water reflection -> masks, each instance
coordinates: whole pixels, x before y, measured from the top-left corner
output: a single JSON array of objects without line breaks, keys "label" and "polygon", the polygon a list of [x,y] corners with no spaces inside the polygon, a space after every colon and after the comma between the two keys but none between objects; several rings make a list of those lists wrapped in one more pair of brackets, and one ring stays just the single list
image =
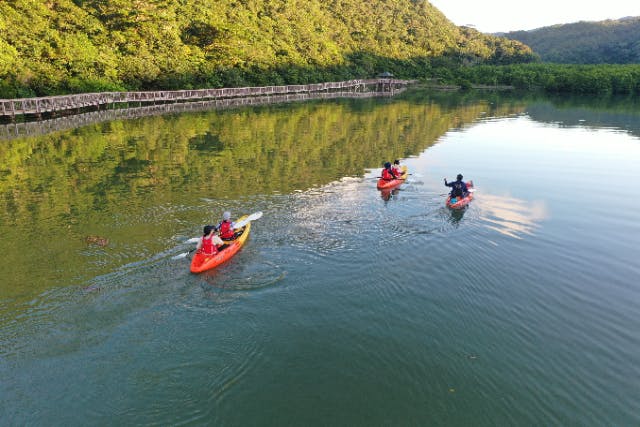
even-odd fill
[{"label": "water reflection", "polygon": [[[489,110],[480,100],[448,106],[421,99],[382,102],[324,103],[115,122],[40,139],[12,140],[0,145],[0,250],[4,254],[0,264],[0,390],[12,424],[36,424],[72,413],[58,424],[95,424],[121,414],[124,425],[146,413],[149,401],[160,402],[147,423],[169,419],[178,424],[200,419],[219,424],[255,424],[264,418],[265,398],[276,412],[305,423],[319,395],[332,397],[329,407],[351,402],[336,414],[347,424],[379,402],[373,421],[387,417],[402,425],[418,419],[437,424],[445,412],[459,416],[449,424],[535,424],[542,416],[544,425],[582,413],[580,424],[638,425],[634,404],[634,355],[638,355],[637,276],[637,199],[626,210],[610,208],[622,195],[620,188],[609,194],[611,182],[636,182],[639,153],[636,139],[617,144],[610,134],[596,132],[590,144],[564,144],[574,136],[584,142],[584,130],[547,128],[539,135],[523,120],[495,119],[501,126],[474,126],[487,134],[462,129],[445,142],[443,132],[488,114],[493,117],[518,108]],[[190,275],[187,260],[172,260],[174,254],[193,248],[184,242],[224,210],[242,213],[265,211],[241,253],[209,275]],[[451,211],[444,206],[442,179],[455,164],[484,184],[467,211]],[[402,158],[425,179],[406,183],[383,202],[373,179],[380,158]],[[548,161],[559,145],[572,159],[574,171],[584,171],[566,186],[585,189],[579,207],[554,203],[568,192],[555,177],[567,172],[564,156]],[[446,396],[450,406],[434,414],[424,401]],[[102,390],[116,391],[122,398],[114,405],[105,405]],[[619,179],[593,172],[596,165],[603,171],[621,170]],[[299,412],[292,418],[285,407],[292,398]],[[507,195],[518,190],[532,201]],[[456,410],[462,407],[479,408],[476,414]],[[503,400],[507,389],[516,405]],[[91,285],[82,293],[72,285]],[[452,270],[452,256],[461,268]],[[556,233],[571,226],[573,233]]]},{"label": "water reflection", "polygon": [[463,218],[466,211],[469,207],[469,205],[466,206],[460,209],[448,209],[450,213],[449,219],[449,223],[456,227],[458,226],[460,222]]},{"label": "water reflection", "polygon": [[557,123],[563,127],[585,127],[593,129],[601,129],[605,128],[619,130],[623,132],[628,132],[636,136],[640,136],[640,107],[638,98],[611,97],[597,98],[585,96],[559,96],[532,101],[527,107],[527,113],[534,121],[548,123]]},{"label": "water reflection", "polygon": [[397,188],[389,189],[385,189],[379,190],[380,194],[380,196],[385,202],[389,202],[392,198],[395,199],[397,198],[400,192],[400,187],[395,187]]},{"label": "water reflection", "polygon": [[[175,238],[191,232],[189,226],[210,222],[210,212],[222,212],[230,202],[240,209],[247,199],[289,194],[323,186],[346,177],[361,177],[382,159],[411,157],[421,154],[451,128],[476,121],[485,114],[501,116],[522,112],[526,106],[521,103],[491,104],[484,99],[440,100],[406,93],[396,98],[315,100],[301,103],[252,106],[227,110],[205,105],[190,105],[203,111],[163,114],[168,106],[155,106],[150,117],[109,120],[111,112],[82,117],[91,123],[81,127],[51,131],[44,129],[43,135],[25,136],[19,132],[0,144],[0,193],[3,203],[0,207],[0,252],[7,254],[0,262],[0,271],[5,279],[0,295],[9,298],[22,294],[25,300],[42,290],[61,284],[79,284],[125,265],[144,261],[175,246]],[[86,236],[101,236],[108,245],[87,247]],[[24,246],[25,238],[44,235],[48,237],[33,247]],[[47,261],[35,266],[30,260],[35,258]],[[394,194],[382,193],[383,198],[394,199]]]},{"label": "water reflection", "polygon": [[548,217],[548,210],[544,201],[528,201],[508,196],[502,196],[486,194],[481,194],[483,195],[473,202],[479,204],[481,208],[480,218],[486,227],[496,231],[504,235],[518,239],[522,239],[524,235],[532,235],[541,222]]},{"label": "water reflection", "polygon": [[150,105],[134,108],[118,108],[95,111],[43,120],[20,122],[16,123],[0,124],[0,140],[18,138],[28,136],[45,135],[53,132],[78,128],[92,124],[103,123],[123,119],[130,119],[178,113],[201,111],[206,111],[253,105],[262,105],[306,101],[317,99],[331,99],[350,98],[359,99],[379,97],[391,97],[403,92],[405,88],[391,92],[341,92],[307,93],[236,98],[168,104]]}]

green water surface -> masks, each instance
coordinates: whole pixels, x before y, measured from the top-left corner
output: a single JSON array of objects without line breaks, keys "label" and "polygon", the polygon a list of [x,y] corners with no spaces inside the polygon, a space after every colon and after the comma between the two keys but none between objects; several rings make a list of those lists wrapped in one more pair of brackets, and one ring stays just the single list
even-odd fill
[{"label": "green water surface", "polygon": [[[1,425],[292,425],[595,425],[640,426],[640,202],[633,192],[640,177],[640,106],[625,100],[570,100],[493,94],[437,94],[409,91],[392,98],[325,100],[163,115],[95,123],[79,128],[0,140],[0,415]],[[242,251],[226,265],[202,275],[189,274],[189,258],[174,258],[194,247],[185,241],[200,234],[203,224],[217,222],[225,209],[237,216],[262,210]],[[443,177],[452,180],[458,172],[474,182],[477,192],[469,208],[458,212],[445,209]],[[396,192],[379,192],[375,185],[382,162],[400,158],[412,175]]]}]

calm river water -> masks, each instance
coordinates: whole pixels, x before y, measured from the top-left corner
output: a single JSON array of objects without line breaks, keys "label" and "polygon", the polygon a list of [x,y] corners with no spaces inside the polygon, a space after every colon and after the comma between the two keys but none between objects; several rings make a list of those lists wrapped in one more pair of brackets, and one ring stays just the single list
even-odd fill
[{"label": "calm river water", "polygon": [[[30,137],[5,137],[0,142],[0,414],[1,425],[274,425],[475,425],[640,425],[640,200],[633,189],[640,178],[640,106],[626,101],[590,102],[489,94],[435,94],[413,91],[392,98],[327,100],[159,115],[139,119],[106,121]],[[219,269],[200,275],[189,274],[189,258],[174,259],[194,246],[185,241],[200,234],[203,225],[218,221],[225,209],[237,216],[263,210],[243,251]],[[453,181],[457,172],[474,181],[476,198],[465,212],[445,209],[443,177]],[[381,194],[374,185],[383,161],[400,158],[413,175],[397,192]]]}]

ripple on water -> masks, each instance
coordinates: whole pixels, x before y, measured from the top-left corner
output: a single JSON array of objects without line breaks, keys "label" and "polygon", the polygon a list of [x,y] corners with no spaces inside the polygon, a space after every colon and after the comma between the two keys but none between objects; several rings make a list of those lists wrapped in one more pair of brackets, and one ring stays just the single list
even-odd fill
[{"label": "ripple on water", "polygon": [[254,260],[250,263],[236,263],[232,264],[200,274],[199,278],[208,286],[215,288],[219,291],[225,291],[229,292],[238,291],[247,291],[260,289],[275,285],[282,281],[286,277],[287,273],[283,266],[270,261],[265,260],[261,261]]}]

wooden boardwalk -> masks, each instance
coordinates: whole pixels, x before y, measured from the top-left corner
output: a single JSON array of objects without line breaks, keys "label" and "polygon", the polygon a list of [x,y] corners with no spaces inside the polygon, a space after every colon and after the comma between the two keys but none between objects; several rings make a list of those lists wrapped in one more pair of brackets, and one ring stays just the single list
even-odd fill
[{"label": "wooden boardwalk", "polygon": [[8,140],[39,135],[44,135],[52,132],[68,130],[92,124],[107,122],[115,120],[122,120],[173,113],[191,112],[230,108],[238,106],[260,105],[301,101],[316,99],[389,97],[401,92],[406,89],[402,87],[393,91],[376,92],[372,91],[351,91],[304,93],[233,98],[176,103],[157,104],[131,108],[119,108],[98,110],[41,120],[8,123],[0,126],[0,140]]},{"label": "wooden boardwalk", "polygon": [[208,89],[168,91],[106,92],[32,98],[6,99],[0,99],[0,117],[7,117],[14,119],[18,116],[34,115],[40,118],[43,114],[54,115],[58,113],[80,112],[87,109],[99,109],[122,104],[129,105],[180,103],[209,100],[270,96],[277,95],[339,91],[367,91],[371,88],[375,91],[388,91],[392,92],[413,82],[413,81],[390,79],[374,79],[370,80],[354,80],[303,85]]}]

